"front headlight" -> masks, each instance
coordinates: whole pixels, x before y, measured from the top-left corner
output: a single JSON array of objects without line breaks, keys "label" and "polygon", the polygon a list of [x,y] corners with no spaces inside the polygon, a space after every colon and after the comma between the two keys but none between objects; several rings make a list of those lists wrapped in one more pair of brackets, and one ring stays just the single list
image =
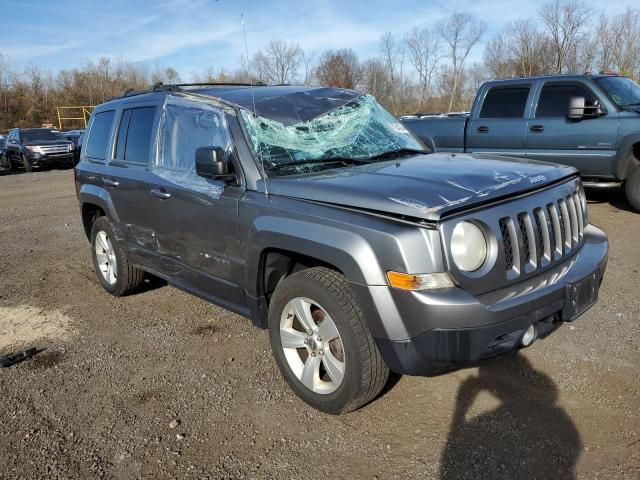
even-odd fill
[{"label": "front headlight", "polygon": [[41,148],[38,146],[26,146],[25,148],[29,150],[30,151],[37,153],[42,153]]},{"label": "front headlight", "polygon": [[487,240],[482,230],[473,223],[466,221],[461,221],[454,228],[451,238],[451,248],[452,258],[457,267],[462,271],[471,272],[475,271],[483,266],[487,258],[488,249]]}]

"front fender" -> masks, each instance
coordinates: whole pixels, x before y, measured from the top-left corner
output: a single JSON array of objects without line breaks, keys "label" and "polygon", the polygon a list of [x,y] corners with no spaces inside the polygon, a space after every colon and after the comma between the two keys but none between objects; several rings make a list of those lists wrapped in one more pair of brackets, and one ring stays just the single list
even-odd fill
[{"label": "front fender", "polygon": [[[354,232],[310,221],[273,216],[260,216],[254,220],[251,230],[253,234],[247,243],[246,254],[247,263],[245,285],[257,288],[256,279],[259,273],[261,255],[267,249],[284,250],[311,257],[336,267],[352,282],[371,285],[386,285],[385,275],[372,247],[366,239]],[[255,291],[249,293],[255,295]]]}]

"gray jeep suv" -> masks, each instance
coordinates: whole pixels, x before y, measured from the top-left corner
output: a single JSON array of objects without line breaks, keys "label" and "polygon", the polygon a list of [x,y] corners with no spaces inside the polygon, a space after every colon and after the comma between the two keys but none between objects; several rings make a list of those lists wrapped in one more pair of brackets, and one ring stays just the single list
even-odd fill
[{"label": "gray jeep suv", "polygon": [[95,108],[75,176],[82,217],[98,278],[108,293],[118,296],[133,292],[142,283],[144,271],[162,278],[172,285],[251,319],[259,327],[268,328],[274,357],[287,383],[306,402],[328,414],[355,410],[376,397],[386,383],[389,372],[426,376],[465,366],[532,344],[565,322],[573,321],[595,303],[607,262],[608,241],[604,233],[588,223],[586,199],[575,168],[545,163],[467,154],[424,154],[424,146],[372,97],[347,89],[226,85],[158,85],[148,92],[131,92]]}]

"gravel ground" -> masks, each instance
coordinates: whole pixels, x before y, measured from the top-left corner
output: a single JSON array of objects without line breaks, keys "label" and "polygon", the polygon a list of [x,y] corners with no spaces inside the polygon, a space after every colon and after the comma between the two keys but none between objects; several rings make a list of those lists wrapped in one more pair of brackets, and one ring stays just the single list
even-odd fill
[{"label": "gravel ground", "polygon": [[56,171],[0,176],[0,354],[32,345],[45,350],[15,367],[0,370],[0,478],[389,478],[640,478],[640,302],[638,292],[640,260],[640,216],[629,211],[619,193],[590,194],[591,219],[611,236],[610,263],[598,304],[580,319],[523,352],[488,365],[431,378],[395,377],[379,400],[354,413],[337,417],[320,414],[297,399],[285,385],[271,356],[266,332],[253,327],[247,320],[158,282],[150,283],[144,293],[120,299],[110,297],[100,286],[90,264],[89,248],[81,226],[71,171]]}]

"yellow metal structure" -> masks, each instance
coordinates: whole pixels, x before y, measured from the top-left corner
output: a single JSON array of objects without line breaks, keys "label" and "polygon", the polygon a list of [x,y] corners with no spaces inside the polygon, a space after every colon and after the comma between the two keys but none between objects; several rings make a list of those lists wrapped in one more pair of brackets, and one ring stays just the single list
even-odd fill
[{"label": "yellow metal structure", "polygon": [[61,131],[63,128],[63,121],[82,121],[85,129],[92,111],[96,107],[92,106],[56,106],[57,111],[59,128]]}]

